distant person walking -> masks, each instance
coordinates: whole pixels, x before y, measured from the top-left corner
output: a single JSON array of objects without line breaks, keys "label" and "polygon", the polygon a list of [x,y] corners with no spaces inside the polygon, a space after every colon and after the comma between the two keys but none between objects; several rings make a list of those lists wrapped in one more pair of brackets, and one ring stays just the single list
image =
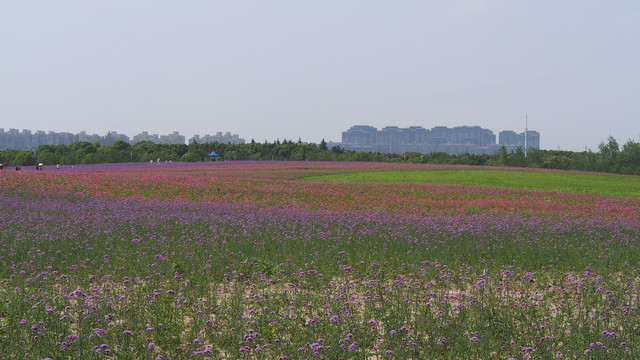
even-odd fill
[{"label": "distant person walking", "polygon": [[0,163],[0,171],[2,171],[4,167],[4,164]]}]

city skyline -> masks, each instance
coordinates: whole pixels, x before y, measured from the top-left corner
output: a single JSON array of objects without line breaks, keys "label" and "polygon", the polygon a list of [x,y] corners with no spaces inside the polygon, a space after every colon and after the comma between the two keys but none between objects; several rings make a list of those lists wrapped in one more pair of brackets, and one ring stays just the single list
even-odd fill
[{"label": "city skyline", "polygon": [[[460,126],[452,128],[438,126],[428,129],[418,126],[403,128],[396,126],[386,126],[380,130],[368,125],[355,125],[342,133],[341,141],[327,141],[332,146],[339,146],[346,149],[364,152],[399,153],[412,152],[428,153],[435,152],[445,152],[451,154],[492,154],[497,152],[501,146],[505,145],[508,151],[514,151],[518,148],[540,149],[540,133],[534,130],[527,130],[529,140],[528,144],[524,132],[520,133],[509,130],[503,130],[498,133],[499,141],[493,131],[476,126]],[[85,130],[78,133],[45,131],[41,130],[32,131],[27,129],[8,129],[0,128],[0,149],[34,150],[43,145],[69,145],[75,142],[97,142],[103,145],[110,145],[117,141],[123,141],[132,144],[145,141],[161,144],[214,143],[244,144],[246,140],[237,134],[218,132],[214,135],[206,134],[202,136],[196,134],[187,141],[185,136],[176,131],[165,135],[151,134],[147,131],[143,131],[133,137],[110,130],[106,135],[88,134]]]},{"label": "city skyline", "polygon": [[260,142],[286,138],[308,142],[340,139],[341,132],[353,124],[365,123],[379,128],[392,124],[401,127],[461,126],[472,123],[485,128],[524,131],[526,113],[531,127],[544,134],[540,148],[579,151],[596,149],[610,134],[621,143],[640,139],[640,104],[638,97],[640,49],[636,45],[640,31],[640,1],[624,0],[612,3],[593,0],[561,2],[554,1],[516,2],[501,0],[455,0],[444,2],[404,1],[400,4],[377,0],[298,2],[288,0],[228,2],[194,0],[188,4],[147,0],[132,2],[54,2],[36,0],[27,2],[7,2],[0,7],[0,27],[3,56],[0,77],[0,127],[104,134],[113,129],[131,135],[143,131],[166,134],[178,130],[188,138],[212,128],[223,129]]},{"label": "city skyline", "polygon": [[27,129],[17,129],[13,128],[6,130],[0,127],[0,150],[12,149],[25,150],[35,150],[42,145],[68,145],[75,142],[97,142],[103,145],[110,145],[117,141],[122,141],[134,144],[138,142],[147,141],[160,144],[185,144],[193,142],[217,142],[235,144],[244,144],[246,139],[240,138],[238,134],[232,134],[229,132],[218,132],[214,135],[206,134],[201,136],[197,134],[190,138],[187,143],[185,136],[176,131],[165,135],[151,134],[147,131],[143,131],[133,137],[114,131],[108,131],[105,135],[91,134],[84,131],[75,134],[68,132],[59,132],[38,130],[34,131]]},{"label": "city skyline", "polygon": [[342,133],[342,141],[338,144],[345,149],[364,152],[397,153],[415,152],[424,153],[443,152],[454,155],[467,153],[472,154],[496,154],[503,144],[509,152],[516,151],[518,147],[530,149],[539,149],[540,139],[540,133],[534,130],[529,130],[521,133],[517,133],[511,130],[503,130],[498,133],[499,141],[496,141],[496,136],[492,130],[483,128],[479,126],[459,126],[451,128],[444,126],[437,126],[430,129],[426,129],[420,126],[413,126],[406,128],[401,128],[397,126],[387,126],[379,130],[373,126],[365,125],[355,125]]},{"label": "city skyline", "polygon": [[[279,140],[301,140],[306,143],[319,143],[323,140],[328,142],[339,143],[342,141],[342,134],[345,130],[335,131],[338,135],[334,138],[327,138],[323,137],[312,140],[306,139],[301,136],[266,138],[260,138],[241,135],[243,134],[234,134],[230,131],[218,132],[214,135],[199,133],[185,134],[183,135],[181,131],[171,130],[162,135],[155,131],[143,130],[132,136],[127,133],[117,131],[107,130],[105,136],[111,133],[128,136],[127,142],[131,142],[144,141],[145,136],[149,137],[148,141],[160,143],[179,143],[174,141],[168,142],[162,140],[161,137],[171,136],[171,133],[177,133],[184,138],[187,144],[195,138],[197,142],[225,142],[238,143],[238,138],[243,141],[273,142]],[[0,128],[6,133],[10,130],[21,132],[25,131],[34,133],[38,132],[63,134],[67,134],[92,135],[90,142],[97,141],[97,137],[103,136],[97,132],[84,130],[75,132],[64,130],[51,130],[16,128],[11,127],[9,128]],[[538,148],[546,150],[563,150],[579,152],[584,151],[592,151],[597,152],[601,143],[606,143],[610,134],[603,137],[596,145],[592,147],[585,145],[583,148],[571,149],[564,147],[561,142],[555,146],[543,147],[543,142],[538,143]],[[629,140],[639,142],[640,138],[631,136],[625,138],[613,136],[621,146]],[[524,133],[525,127],[524,122],[521,129],[513,127],[508,130],[517,133]],[[399,127],[401,126],[384,124],[380,127],[392,126]],[[470,126],[463,124],[450,127],[459,127]],[[414,124],[405,127],[423,126]],[[431,124],[434,126],[446,126]],[[156,139],[152,139],[155,135]]]}]

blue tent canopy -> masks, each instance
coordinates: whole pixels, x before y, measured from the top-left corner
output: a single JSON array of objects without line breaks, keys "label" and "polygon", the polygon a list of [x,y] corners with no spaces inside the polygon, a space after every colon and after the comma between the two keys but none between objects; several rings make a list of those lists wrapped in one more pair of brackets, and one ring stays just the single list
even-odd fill
[{"label": "blue tent canopy", "polygon": [[213,151],[206,156],[208,157],[219,157],[221,156],[214,151]]}]

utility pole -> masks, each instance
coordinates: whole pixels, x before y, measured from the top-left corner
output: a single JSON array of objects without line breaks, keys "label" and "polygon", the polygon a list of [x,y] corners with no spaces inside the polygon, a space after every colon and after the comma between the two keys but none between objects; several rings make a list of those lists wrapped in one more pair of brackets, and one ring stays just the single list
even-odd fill
[{"label": "utility pole", "polygon": [[527,156],[527,145],[528,127],[528,116],[529,115],[525,114],[525,128],[524,145],[524,152],[526,158]]}]

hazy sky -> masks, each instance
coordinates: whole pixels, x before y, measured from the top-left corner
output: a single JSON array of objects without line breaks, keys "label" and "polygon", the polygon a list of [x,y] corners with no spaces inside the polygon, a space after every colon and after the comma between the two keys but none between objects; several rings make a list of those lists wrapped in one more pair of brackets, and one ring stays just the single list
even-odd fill
[{"label": "hazy sky", "polygon": [[231,131],[248,140],[301,139],[306,142],[341,141],[341,133],[353,125],[422,127],[476,125],[495,131],[508,130],[523,131],[526,112],[530,129],[540,131],[542,149],[595,150],[611,134],[622,144],[629,139],[640,140],[640,1],[587,0],[349,1],[275,1],[159,1],[60,1],[40,1],[3,1],[0,7],[0,128],[100,133],[111,130],[133,136],[144,130],[164,135],[176,130],[187,137]]}]

